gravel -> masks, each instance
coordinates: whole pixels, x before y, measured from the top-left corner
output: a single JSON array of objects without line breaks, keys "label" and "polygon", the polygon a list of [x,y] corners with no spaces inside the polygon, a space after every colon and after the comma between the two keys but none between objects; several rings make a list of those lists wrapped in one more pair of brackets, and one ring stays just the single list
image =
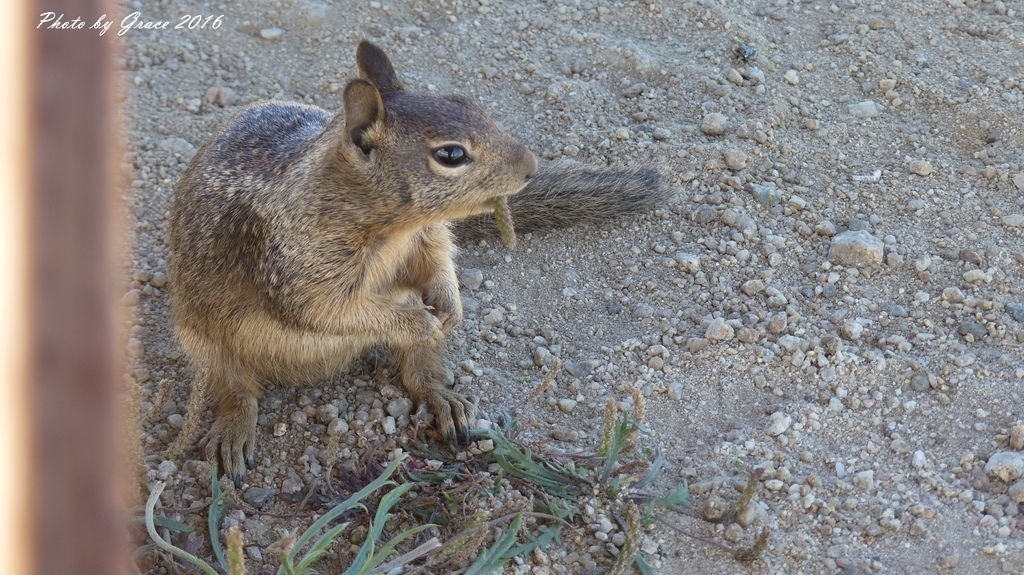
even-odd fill
[{"label": "gravel", "polygon": [[[672,197],[647,214],[563,229],[522,234],[514,252],[492,237],[459,242],[458,262],[466,319],[446,342],[452,385],[479,398],[482,418],[511,412],[529,446],[577,451],[598,441],[603,406],[610,397],[629,405],[627,386],[636,386],[647,397],[647,428],[640,444],[666,457],[658,484],[687,480],[698,513],[725,516],[753,468],[764,473],[754,503],[727,525],[685,527],[741,548],[766,526],[772,539],[758,568],[787,573],[1024,573],[1023,476],[1014,477],[1024,445],[1021,346],[1024,342],[1023,163],[1016,151],[1024,133],[1017,116],[1024,89],[1006,46],[1021,12],[1010,2],[959,2],[932,10],[909,3],[838,2],[821,8],[794,2],[678,3],[565,3],[550,11],[538,3],[463,2],[431,4],[256,0],[243,9],[226,4],[220,29],[126,34],[123,55],[125,170],[133,247],[125,258],[126,378],[140,388],[145,481],[166,474],[165,509],[189,509],[208,497],[209,467],[197,449],[161,469],[163,454],[183,423],[191,372],[169,326],[166,220],[174,182],[217,126],[248,103],[277,97],[337,110],[352,67],[353,38],[328,26],[335,20],[388,48],[408,89],[475,98],[542,159],[612,166],[654,164],[665,173]],[[269,544],[322,509],[294,510],[311,485],[324,485],[330,444],[337,446],[332,479],[341,486],[378,460],[418,445],[415,411],[383,349],[350,372],[304,389],[270,389],[261,402],[256,465],[240,495],[257,486],[278,492],[243,522],[253,573],[270,568]],[[555,574],[608,571],[621,546],[619,526],[610,531],[586,530],[545,547],[543,565],[531,557],[511,570]],[[644,533],[643,549],[655,572],[733,572],[717,548],[657,526]],[[197,7],[174,0],[145,7],[145,18],[173,19]],[[564,366],[540,398],[527,399],[560,360]],[[616,517],[599,509],[585,518],[587,525]],[[686,42],[675,42],[666,21],[687,32]],[[476,511],[495,513],[506,501],[499,497]],[[183,520],[202,528],[206,515],[193,512]]]}]

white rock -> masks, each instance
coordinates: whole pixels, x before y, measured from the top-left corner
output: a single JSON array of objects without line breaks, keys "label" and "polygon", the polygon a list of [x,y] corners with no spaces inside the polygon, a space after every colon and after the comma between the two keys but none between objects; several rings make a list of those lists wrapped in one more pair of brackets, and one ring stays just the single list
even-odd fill
[{"label": "white rock", "polygon": [[864,118],[869,118],[877,116],[881,111],[880,106],[875,102],[871,100],[867,100],[857,103],[848,105],[848,112],[855,117]]},{"label": "white rock", "polygon": [[180,137],[169,137],[160,141],[157,148],[162,152],[176,156],[185,161],[189,160],[196,154],[196,149],[192,144]]},{"label": "white rock", "polygon": [[157,477],[162,480],[167,480],[177,472],[177,466],[175,462],[170,460],[165,460],[158,465],[157,472]]},{"label": "white rock", "polygon": [[727,126],[727,120],[726,116],[720,113],[711,113],[704,117],[701,126],[701,130],[705,135],[718,136],[725,133]]},{"label": "white rock", "polygon": [[723,341],[726,340],[731,340],[734,336],[734,330],[731,326],[727,324],[723,318],[716,318],[708,325],[705,336],[710,339]]},{"label": "white rock", "polygon": [[1018,213],[1014,214],[1010,214],[1002,217],[1002,222],[1004,226],[1011,227],[1024,227],[1024,214]]},{"label": "white rock", "polygon": [[854,484],[858,487],[865,490],[870,490],[874,488],[875,481],[874,480],[874,470],[865,470],[857,473],[854,478]]},{"label": "white rock", "polygon": [[910,171],[915,174],[921,176],[927,176],[931,174],[933,170],[931,163],[926,160],[915,160],[910,162],[909,167]]},{"label": "white rock", "polygon": [[989,457],[988,461],[985,466],[985,470],[986,474],[993,478],[997,478],[1008,483],[1016,480],[1024,476],[1024,453],[1012,451],[998,452]]},{"label": "white rock", "polygon": [[788,430],[792,423],[792,418],[785,413],[776,411],[770,415],[769,419],[768,434],[774,437],[781,435]]},{"label": "white rock", "polygon": [[971,283],[990,282],[991,278],[987,276],[985,272],[979,269],[972,269],[964,273],[962,277],[966,282]]},{"label": "white rock", "polygon": [[882,263],[884,250],[883,242],[864,230],[857,231],[847,231],[833,237],[828,255],[831,261],[844,265],[876,265]]},{"label": "white rock", "polygon": [[925,453],[921,450],[917,450],[913,453],[912,460],[912,466],[915,468],[920,469],[924,468],[927,463],[927,459]]},{"label": "white rock", "polygon": [[700,269],[701,261],[698,255],[682,252],[677,252],[674,257],[679,267],[688,273],[695,273]]},{"label": "white rock", "polygon": [[668,394],[670,398],[677,401],[683,399],[684,387],[681,382],[674,382],[669,385],[668,390]]},{"label": "white rock", "polygon": [[260,30],[260,35],[263,39],[268,40],[277,40],[281,38],[285,32],[285,30],[281,28],[275,27],[271,27]]},{"label": "white rock", "polygon": [[841,329],[841,335],[846,339],[853,341],[859,340],[863,334],[864,328],[862,323],[856,320],[852,320],[844,323]]}]

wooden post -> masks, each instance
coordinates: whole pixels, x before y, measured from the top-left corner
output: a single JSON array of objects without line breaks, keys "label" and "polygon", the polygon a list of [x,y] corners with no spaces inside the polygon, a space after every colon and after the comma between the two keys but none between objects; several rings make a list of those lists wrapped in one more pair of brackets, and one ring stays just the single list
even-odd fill
[{"label": "wooden post", "polygon": [[34,13],[29,13],[31,66],[30,123],[32,157],[29,232],[30,250],[29,425],[31,445],[31,510],[35,573],[48,574],[107,575],[126,572],[123,550],[125,526],[119,508],[125,473],[120,472],[118,394],[120,379],[116,309],[116,245],[121,232],[114,206],[121,196],[116,171],[116,106],[112,62],[117,40],[115,33],[101,36],[94,30],[35,30],[40,13],[50,11],[91,22],[104,13],[116,18],[117,8],[100,0],[47,0],[34,2]]}]

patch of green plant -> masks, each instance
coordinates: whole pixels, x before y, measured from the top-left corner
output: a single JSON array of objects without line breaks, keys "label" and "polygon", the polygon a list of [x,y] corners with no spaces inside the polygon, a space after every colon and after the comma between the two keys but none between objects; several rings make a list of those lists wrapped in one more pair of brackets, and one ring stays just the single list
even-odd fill
[{"label": "patch of green plant", "polygon": [[[667,463],[660,451],[639,449],[638,442],[649,431],[644,425],[644,399],[638,390],[633,390],[633,410],[628,414],[611,398],[606,405],[600,442],[592,451],[579,453],[550,452],[532,448],[516,439],[516,422],[507,415],[491,428],[473,431],[474,438],[493,442],[493,449],[482,455],[455,462],[457,453],[420,440],[414,462],[404,456],[393,460],[375,479],[327,511],[300,535],[289,535],[268,549],[280,559],[276,575],[308,575],[350,523],[337,523],[345,513],[357,508],[370,515],[367,500],[380,498],[368,523],[366,536],[343,575],[379,575],[403,567],[414,573],[464,567],[467,575],[498,573],[511,560],[560,541],[564,528],[584,528],[576,523],[583,502],[597,500],[597,506],[624,525],[625,540],[609,572],[615,575],[638,571],[643,574],[655,572],[640,550],[641,529],[657,524],[700,539],[657,515],[659,510],[684,511],[692,505],[685,480],[666,492],[649,492]],[[163,485],[158,482],[148,500],[144,520],[153,546],[195,566],[206,575],[245,575],[241,531],[231,529],[226,554],[219,539],[219,528],[226,506],[224,493],[215,473],[211,476],[211,502],[207,516],[211,549],[219,569],[160,537],[156,527],[185,534],[193,529],[154,512]],[[487,511],[477,511],[468,518],[462,502],[497,496],[510,484],[528,496],[533,506],[492,519]],[[760,557],[767,545],[768,533],[765,529],[750,548],[734,549],[711,540],[703,540],[731,552],[738,561],[751,561]],[[436,536],[399,555],[399,547],[424,531],[439,526],[456,530],[444,544]],[[385,526],[397,510],[420,524],[383,541]],[[760,477],[754,473],[729,517],[734,517],[750,504]],[[481,471],[495,463],[504,473],[492,476]],[[404,463],[401,481],[391,479]],[[427,458],[444,463],[426,465]],[[403,498],[415,489],[417,497]],[[426,558],[417,568],[411,564]],[[537,522],[526,526],[527,517]]]},{"label": "patch of green plant", "polygon": [[551,459],[539,458],[529,449],[513,443],[499,427],[494,427],[485,431],[485,436],[494,442],[494,450],[490,453],[494,460],[508,475],[528,482],[559,498],[570,499],[578,497],[581,493],[581,485],[587,483],[586,478],[577,470],[572,462],[559,463]]},{"label": "patch of green plant", "polygon": [[[389,479],[406,459],[402,457],[396,459],[373,481],[347,499],[331,508],[300,536],[291,540],[287,538],[281,546],[280,566],[277,575],[305,575],[313,572],[313,567],[323,556],[341,532],[348,526],[349,522],[327,527],[345,512],[355,508],[369,512],[362,502],[382,490],[388,489],[380,500],[364,541],[357,554],[344,575],[369,575],[397,552],[398,545],[434,525],[425,524],[403,531],[386,542],[382,541],[385,524],[392,516],[391,512],[405,494],[417,486],[413,483],[399,484]],[[146,504],[144,520],[150,538],[156,547],[193,565],[207,575],[245,575],[245,566],[241,532],[236,529],[229,533],[227,554],[219,542],[219,527],[225,507],[223,494],[215,472],[211,481],[212,500],[208,516],[211,544],[220,572],[206,561],[174,545],[160,536],[157,527],[156,505],[165,486],[162,481],[155,485]],[[436,542],[431,548],[440,548],[440,543]],[[162,520],[166,529],[168,520]]]}]

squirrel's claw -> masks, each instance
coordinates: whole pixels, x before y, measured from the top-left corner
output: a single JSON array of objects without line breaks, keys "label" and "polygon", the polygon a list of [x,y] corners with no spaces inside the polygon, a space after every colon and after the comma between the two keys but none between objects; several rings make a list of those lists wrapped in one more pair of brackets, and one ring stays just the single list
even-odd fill
[{"label": "squirrel's claw", "polygon": [[445,441],[454,442],[460,445],[466,445],[469,441],[469,432],[470,422],[475,411],[475,403],[466,396],[444,388],[431,391],[423,401],[434,415],[435,426]]},{"label": "squirrel's claw", "polygon": [[256,402],[253,397],[250,401],[240,401],[235,408],[218,412],[211,428],[203,440],[208,460],[216,464],[219,471],[231,479],[237,488],[241,486],[245,477],[247,468],[252,469],[255,465],[256,415]]}]

